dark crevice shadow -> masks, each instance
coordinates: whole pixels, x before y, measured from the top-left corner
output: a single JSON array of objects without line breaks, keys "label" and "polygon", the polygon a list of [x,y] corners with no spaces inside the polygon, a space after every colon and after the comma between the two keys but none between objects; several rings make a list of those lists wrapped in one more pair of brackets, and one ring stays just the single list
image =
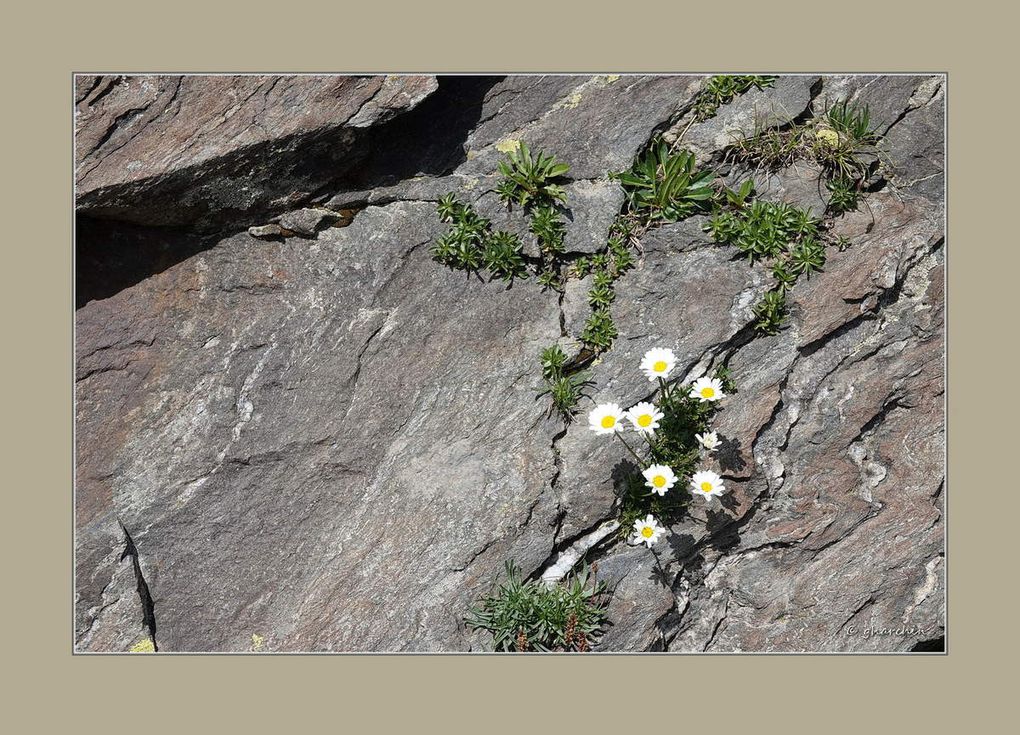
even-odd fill
[{"label": "dark crevice shadow", "polygon": [[442,176],[450,173],[467,159],[466,140],[481,118],[484,101],[490,89],[506,77],[500,76],[439,76],[437,90],[414,109],[386,124],[370,130],[367,142],[369,155],[359,172],[348,181],[348,189],[367,189],[394,184],[417,175]]},{"label": "dark crevice shadow", "polygon": [[[305,149],[307,155],[286,159],[286,178],[297,186],[300,181],[314,182],[323,180],[322,168],[333,162],[335,174],[329,184],[317,188],[302,200],[289,199],[275,209],[196,211],[190,223],[171,227],[154,225],[160,215],[155,207],[152,223],[130,223],[116,210],[93,209],[76,213],[75,309],[80,308],[90,301],[107,298],[214,246],[217,242],[252,225],[264,224],[272,218],[305,205],[325,194],[389,185],[417,175],[442,176],[451,172],[467,159],[465,141],[480,119],[486,95],[502,76],[439,76],[437,90],[413,110],[379,126],[367,129],[344,155],[346,161],[334,161],[336,152],[328,149],[341,144],[318,137],[292,143]],[[273,158],[274,150],[272,140],[259,149],[259,156]],[[139,203],[125,203],[129,210],[145,212]],[[202,164],[213,172],[211,164]]]},{"label": "dark crevice shadow", "polygon": [[933,639],[918,641],[910,650],[910,652],[945,652],[945,636],[941,636]]},{"label": "dark crevice shadow", "polygon": [[148,227],[110,220],[97,219],[78,213],[76,222],[75,308],[79,309],[92,300],[105,299],[213,246],[220,238],[216,235],[204,235],[177,228]]}]

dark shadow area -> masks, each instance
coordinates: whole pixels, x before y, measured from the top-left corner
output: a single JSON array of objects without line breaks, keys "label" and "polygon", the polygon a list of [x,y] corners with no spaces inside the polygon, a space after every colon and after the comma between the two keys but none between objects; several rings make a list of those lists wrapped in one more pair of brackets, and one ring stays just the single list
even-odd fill
[{"label": "dark shadow area", "polygon": [[940,637],[928,640],[920,641],[911,648],[909,652],[945,652],[945,636],[940,636]]},{"label": "dark shadow area", "polygon": [[369,155],[361,169],[349,182],[348,189],[367,189],[394,184],[417,175],[441,176],[449,173],[466,160],[465,141],[480,119],[484,100],[488,92],[504,76],[440,76],[438,89],[413,110],[377,128],[370,129],[366,142]]},{"label": "dark shadow area", "polygon": [[738,545],[740,541],[740,525],[729,515],[721,511],[707,510],[707,527],[709,542],[713,548],[721,553],[725,553]]},{"label": "dark shadow area", "polygon": [[747,462],[743,458],[741,452],[741,440],[727,437],[723,437],[716,453],[720,467],[724,473],[734,473],[742,470],[747,467]]},{"label": "dark shadow area", "polygon": [[[354,143],[344,139],[349,129],[266,142],[235,153],[233,157],[177,172],[159,182],[160,189],[150,195],[145,187],[133,183],[123,192],[135,191],[137,199],[111,196],[116,205],[93,207],[76,215],[76,309],[92,300],[106,298],[213,246],[219,240],[253,225],[263,224],[284,212],[300,208],[326,193],[383,186],[420,174],[445,176],[466,159],[465,141],[480,119],[485,95],[502,77],[440,76],[438,89],[415,109],[384,124],[355,133]],[[225,185],[214,180],[239,167],[246,170],[256,166],[272,174],[284,197],[272,206],[261,203],[250,209],[210,208],[209,198],[197,196],[196,187]]]},{"label": "dark shadow area", "polygon": [[75,309],[80,308],[90,301],[109,297],[196,254],[212,247],[219,238],[214,235],[201,235],[180,229],[148,227],[110,220],[99,220],[78,213],[76,223]]}]

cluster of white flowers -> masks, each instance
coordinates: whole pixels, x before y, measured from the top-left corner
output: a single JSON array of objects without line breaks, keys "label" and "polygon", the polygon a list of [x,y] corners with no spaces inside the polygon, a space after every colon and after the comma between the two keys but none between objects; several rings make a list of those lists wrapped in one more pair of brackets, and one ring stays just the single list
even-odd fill
[{"label": "cluster of white flowers", "polygon": [[[589,414],[589,428],[598,435],[617,434],[636,459],[641,460],[622,436],[628,421],[634,431],[650,441],[659,427],[664,415],[652,402],[641,402],[624,411],[617,403],[598,404]],[[653,348],[646,352],[640,364],[641,371],[653,382],[658,380],[664,394],[667,390],[667,378],[676,365],[676,358],[672,350],[667,348]],[[695,497],[703,497],[707,501],[724,493],[725,489],[722,479],[715,471],[705,469],[695,472],[690,479],[689,490]],[[642,474],[651,493],[662,496],[672,489],[679,479],[672,468],[659,464],[651,464],[642,468]],[[653,515],[648,514],[644,519],[635,520],[631,543],[644,543],[650,548],[665,533],[665,529]],[[722,382],[719,378],[705,376],[694,381],[688,393],[689,397],[704,402],[715,402],[725,397]],[[716,431],[708,431],[694,436],[703,449],[710,453],[722,444]]]}]

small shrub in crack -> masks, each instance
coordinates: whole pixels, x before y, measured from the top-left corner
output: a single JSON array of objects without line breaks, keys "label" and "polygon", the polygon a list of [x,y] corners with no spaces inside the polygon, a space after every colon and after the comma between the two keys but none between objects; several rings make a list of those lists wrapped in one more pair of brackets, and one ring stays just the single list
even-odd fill
[{"label": "small shrub in crack", "polygon": [[775,169],[789,166],[800,157],[816,161],[823,169],[822,175],[830,192],[829,210],[836,215],[856,208],[864,180],[868,177],[873,163],[881,161],[878,132],[872,126],[868,106],[842,100],[832,105],[819,117],[803,124],[793,124],[781,129],[768,126],[756,120],[754,133],[734,143],[732,151],[738,159],[766,169]]},{"label": "small shrub in crack", "polygon": [[476,271],[483,263],[484,244],[490,237],[490,221],[478,215],[471,206],[460,203],[452,193],[441,198],[437,206],[437,211],[441,220],[453,224],[452,228],[437,239],[433,244],[431,250],[432,257],[437,261],[452,268],[469,271]]},{"label": "small shrub in crack", "polygon": [[541,253],[549,258],[555,258],[563,253],[563,244],[565,237],[566,229],[558,211],[552,205],[542,205],[534,207],[531,211],[531,217],[530,230],[536,237]]},{"label": "small shrub in crack", "polygon": [[833,175],[853,179],[860,179],[867,175],[867,161],[876,159],[878,138],[876,131],[871,125],[869,107],[844,100],[829,107],[821,121],[816,123],[814,134],[811,138],[810,149],[816,160],[829,170]]},{"label": "small shrub in crack", "polygon": [[[717,433],[710,430],[710,421],[718,410],[718,402],[736,389],[726,370],[721,368],[713,374],[681,386],[678,378],[668,379],[677,362],[671,349],[655,348],[645,353],[639,367],[647,378],[659,385],[652,396],[625,411],[616,403],[599,404],[589,413],[589,428],[599,435],[614,435],[622,442],[636,462],[636,471],[623,478],[620,494],[621,532],[631,534],[631,542],[654,545],[662,531],[660,520],[670,524],[681,519],[687,499],[681,492],[670,492],[678,482],[689,484],[690,493],[707,501],[726,492],[719,474],[703,467],[706,456],[720,445]],[[624,437],[625,431],[639,437],[636,447]]]},{"label": "small shrub in crack", "polygon": [[576,652],[588,651],[599,636],[606,620],[604,594],[606,584],[598,582],[587,565],[562,583],[548,586],[537,580],[523,581],[520,569],[511,561],[506,563],[506,577],[495,592],[470,609],[465,621],[472,629],[490,631],[494,650],[505,652],[551,651]]},{"label": "small shrub in crack", "polygon": [[502,200],[510,206],[515,203],[523,207],[546,205],[557,202],[566,203],[566,193],[560,185],[553,183],[554,179],[561,177],[569,171],[570,166],[540,151],[534,156],[523,141],[506,154],[506,160],[498,162],[498,168],[504,180],[497,186],[497,192]]},{"label": "small shrub in crack", "polygon": [[856,209],[860,196],[860,188],[861,182],[844,176],[838,176],[826,182],[826,186],[830,193],[828,208],[832,214],[839,215]]},{"label": "small shrub in crack", "polygon": [[819,221],[807,211],[788,204],[757,201],[747,204],[739,194],[745,190],[746,184],[735,193],[727,191],[727,202],[741,201],[730,209],[718,209],[704,227],[714,241],[733,245],[753,263],[757,261],[769,261],[775,285],[754,308],[757,331],[767,334],[774,334],[781,328],[787,314],[786,295],[801,275],[808,276],[822,269],[826,260],[825,248],[819,229]]},{"label": "small shrub in crack", "polygon": [[772,86],[777,77],[760,75],[718,75],[710,78],[700,93],[694,108],[695,116],[698,121],[703,121],[714,116],[720,106],[729,102],[736,96],[744,93],[753,88],[762,89]]},{"label": "small shrub in crack", "polygon": [[652,144],[643,156],[637,160],[629,171],[612,174],[612,178],[619,180],[625,191],[628,210],[647,224],[663,221],[674,222],[708,208],[716,193],[712,185],[715,174],[711,171],[697,169],[694,154],[686,150],[673,151],[664,141],[659,140]]},{"label": "small shrub in crack", "polygon": [[557,410],[566,423],[571,421],[576,411],[577,404],[584,395],[584,389],[591,384],[586,372],[570,372],[567,368],[567,356],[557,344],[542,350],[541,357],[542,372],[545,387],[539,392],[539,396],[550,395],[553,409]]},{"label": "small shrub in crack", "polygon": [[482,261],[486,268],[490,270],[494,277],[499,277],[506,281],[510,281],[527,275],[523,254],[523,246],[517,235],[504,231],[497,231],[489,236],[484,242]]}]

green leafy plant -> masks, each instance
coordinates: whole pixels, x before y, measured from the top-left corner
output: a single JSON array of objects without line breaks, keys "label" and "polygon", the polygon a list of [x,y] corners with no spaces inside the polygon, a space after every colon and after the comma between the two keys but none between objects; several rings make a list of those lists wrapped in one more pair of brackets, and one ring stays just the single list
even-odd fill
[{"label": "green leafy plant", "polygon": [[723,187],[723,194],[726,204],[735,208],[742,208],[749,199],[754,193],[755,189],[754,180],[750,178],[743,182],[739,188],[735,190],[728,187]]},{"label": "green leafy plant", "polygon": [[506,159],[498,163],[499,170],[504,179],[497,187],[497,192],[502,200],[509,205],[516,203],[523,207],[566,201],[566,194],[562,187],[552,181],[566,174],[570,167],[553,156],[548,156],[540,151],[534,156],[522,140],[516,148],[507,153]]},{"label": "green leafy plant", "polygon": [[859,182],[844,176],[838,176],[827,181],[826,186],[830,193],[828,208],[834,214],[838,215],[857,208],[859,199]]},{"label": "green leafy plant", "polygon": [[542,350],[540,357],[543,378],[548,379],[561,375],[564,367],[567,361],[567,356],[559,345],[553,345]]},{"label": "green leafy plant", "polygon": [[711,171],[697,169],[694,154],[685,150],[672,152],[665,142],[660,140],[652,145],[642,158],[637,161],[630,171],[613,174],[625,190],[628,209],[648,223],[663,221],[673,222],[708,208],[716,192],[711,185],[715,174]]},{"label": "green leafy plant", "polygon": [[870,122],[870,112],[868,106],[854,103],[844,100],[836,103],[827,109],[825,117],[831,127],[837,132],[863,144],[872,144],[877,142],[877,135]]},{"label": "green leafy plant", "polygon": [[581,372],[570,373],[566,368],[568,358],[559,345],[554,345],[543,350],[540,356],[540,360],[545,387],[539,391],[539,396],[550,395],[553,408],[557,410],[564,419],[569,422],[575,413],[577,405],[584,394],[584,389],[590,384],[587,373]]},{"label": "green leafy plant", "polygon": [[458,201],[452,193],[441,198],[436,208],[441,220],[452,223],[451,229],[439,237],[432,245],[431,252],[434,259],[452,268],[473,271],[482,266],[485,246],[489,236],[490,221],[478,215],[473,208]]},{"label": "green leafy plant", "polygon": [[457,200],[456,195],[452,193],[448,193],[440,198],[437,206],[437,210],[439,217],[442,222],[452,222],[460,216],[464,206]]},{"label": "green leafy plant", "polygon": [[543,290],[550,289],[557,291],[561,291],[563,287],[563,278],[558,267],[548,267],[539,272],[537,279]]},{"label": "green leafy plant", "polygon": [[535,235],[543,254],[547,256],[557,256],[562,254],[566,229],[558,211],[552,205],[538,205],[531,210],[530,231]]},{"label": "green leafy plant", "polygon": [[571,421],[576,412],[578,403],[584,395],[584,389],[591,384],[587,373],[581,372],[565,375],[561,374],[546,380],[546,387],[539,392],[539,396],[549,395],[553,406],[565,421]]},{"label": "green leafy plant", "polygon": [[777,77],[773,76],[731,75],[718,75],[710,78],[700,92],[694,108],[696,119],[702,121],[715,115],[720,106],[729,102],[738,94],[742,94],[752,88],[763,89],[772,85]]},{"label": "green leafy plant", "polygon": [[809,211],[782,202],[778,203],[755,201],[736,210],[720,210],[711,217],[705,227],[715,241],[733,245],[751,261],[768,260],[775,285],[754,308],[757,331],[774,335],[786,318],[786,292],[794,286],[799,277],[821,270],[825,262],[825,246],[820,237],[819,222]]},{"label": "green leafy plant", "polygon": [[805,275],[809,277],[812,272],[820,271],[824,265],[826,260],[824,244],[811,234],[802,238],[792,249],[787,260],[791,272],[798,276]]},{"label": "green leafy plant", "polygon": [[802,237],[817,234],[817,221],[805,210],[801,210],[786,203],[756,201],[741,210],[717,212],[704,227],[716,241],[734,245],[753,263],[757,260],[777,257],[787,251],[791,245]]},{"label": "green leafy plant", "polygon": [[496,591],[471,608],[465,622],[470,628],[491,632],[493,648],[497,651],[510,652],[543,651],[588,651],[597,639],[606,620],[604,597],[605,585],[596,580],[589,567],[584,566],[579,573],[572,575],[563,583],[550,586],[536,580],[524,580],[520,570],[511,560],[506,565],[505,578]]},{"label": "green leafy plant", "polygon": [[499,277],[507,281],[527,274],[522,253],[522,244],[520,240],[515,234],[504,231],[496,231],[485,240],[482,255],[482,261],[487,269],[491,271],[494,277]]},{"label": "green leafy plant", "polygon": [[754,308],[754,313],[757,318],[755,326],[756,330],[765,334],[773,334],[777,333],[785,320],[787,314],[785,288],[776,288],[767,292],[763,298]]},{"label": "green leafy plant", "polygon": [[617,328],[608,309],[604,306],[593,310],[586,322],[580,336],[582,343],[596,352],[604,351],[610,347],[618,334]]}]

